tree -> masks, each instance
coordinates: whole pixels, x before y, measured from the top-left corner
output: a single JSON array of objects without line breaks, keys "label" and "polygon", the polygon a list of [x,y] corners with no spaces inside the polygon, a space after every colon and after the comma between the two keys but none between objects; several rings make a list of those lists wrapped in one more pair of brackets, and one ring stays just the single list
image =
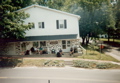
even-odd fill
[{"label": "tree", "polygon": [[116,32],[116,37],[120,39],[120,0],[118,0],[116,7],[115,5],[116,18],[116,28],[117,28],[115,32]]},{"label": "tree", "polygon": [[11,3],[14,1],[10,0],[4,0],[0,1],[0,21],[1,19],[0,24],[0,39],[17,39],[24,38],[25,34],[25,30],[29,29],[29,26],[25,24],[24,23],[24,18],[25,20],[28,16],[29,18],[29,15],[24,13],[25,12],[16,12],[16,9],[17,11],[20,7],[15,6],[15,5],[18,0],[14,3]]},{"label": "tree", "polygon": [[104,32],[108,34],[108,43],[109,41],[109,40],[111,36],[112,35],[116,33],[114,33],[116,29],[115,24],[116,23],[115,16],[115,12],[114,14],[113,9],[111,3],[110,3],[107,5],[105,4],[102,9],[103,14],[102,17],[104,19],[102,23],[101,22],[102,29]]},{"label": "tree", "polygon": [[45,0],[36,0],[35,3],[36,3],[43,6],[47,6],[47,2],[49,1]]},{"label": "tree", "polygon": [[80,37],[81,35],[83,42],[82,41],[83,45],[85,40],[86,40],[86,44],[90,43],[89,42],[90,37],[97,39],[95,38],[97,38],[99,34],[105,33],[109,33],[110,32],[109,29],[115,29],[115,21],[114,17],[115,18],[113,13],[112,8],[110,1],[111,0],[74,0],[73,2],[70,0],[66,0],[70,2],[65,2],[66,7],[63,8],[63,10],[67,10],[67,11],[81,16],[80,23],[79,21],[80,27]]},{"label": "tree", "polygon": [[31,5],[36,3],[36,1],[34,0],[11,0],[11,3],[8,4],[16,7],[23,8]]},{"label": "tree", "polygon": [[47,6],[51,8],[58,9],[56,10],[61,10],[61,7],[62,9],[64,2],[67,0],[48,0],[47,2]]}]

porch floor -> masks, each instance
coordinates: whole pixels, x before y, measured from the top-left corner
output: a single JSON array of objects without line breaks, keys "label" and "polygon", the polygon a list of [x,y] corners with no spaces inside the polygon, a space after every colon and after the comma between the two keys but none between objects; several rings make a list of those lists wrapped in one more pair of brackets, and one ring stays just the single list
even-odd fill
[{"label": "porch floor", "polygon": [[[33,57],[46,58],[56,58],[58,56],[55,54],[34,54],[30,55],[23,55],[23,57]],[[75,53],[70,56],[70,53],[62,53],[65,54],[60,57],[69,58],[73,58],[74,56],[74,58],[83,54],[78,53]]]}]

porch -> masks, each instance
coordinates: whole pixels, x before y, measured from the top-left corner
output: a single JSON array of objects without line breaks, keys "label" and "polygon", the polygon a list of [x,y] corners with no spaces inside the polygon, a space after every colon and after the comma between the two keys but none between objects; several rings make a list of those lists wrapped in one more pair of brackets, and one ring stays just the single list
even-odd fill
[{"label": "porch", "polygon": [[38,58],[36,57],[41,58],[76,58],[78,56],[82,56],[82,53],[75,53],[70,56],[70,53],[66,52],[62,54],[65,54],[60,56],[62,57],[57,57],[57,55],[55,54],[38,54],[26,55],[19,55],[19,56],[23,57],[27,57],[30,58],[28,57],[33,58]]},{"label": "porch", "polygon": [[25,55],[0,55],[0,57],[4,57],[13,58],[49,58],[47,59],[52,58],[77,58],[77,56],[82,56],[82,53],[75,53],[70,56],[70,53],[66,52],[65,51],[64,55],[60,56],[62,57],[57,57],[57,55],[55,54],[39,54]]}]

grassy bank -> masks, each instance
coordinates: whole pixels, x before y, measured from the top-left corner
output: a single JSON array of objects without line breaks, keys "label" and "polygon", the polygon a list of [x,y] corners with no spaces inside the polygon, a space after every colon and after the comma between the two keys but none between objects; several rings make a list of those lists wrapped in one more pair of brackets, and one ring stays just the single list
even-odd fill
[{"label": "grassy bank", "polygon": [[89,50],[86,50],[86,54],[85,52],[82,56],[78,56],[78,58],[84,59],[88,59],[97,60],[109,61],[120,62],[120,61],[118,61],[118,60],[114,58],[109,55],[107,55],[103,53],[97,52],[99,51],[95,51],[91,50],[93,51]]},{"label": "grassy bank", "polygon": [[[114,41],[114,42],[119,43],[120,43],[120,39],[114,39]],[[100,38],[101,41],[108,41],[108,39],[104,38]],[[113,39],[110,39],[110,43],[111,41],[112,43]]]},{"label": "grassy bank", "polygon": [[82,68],[86,68],[95,69],[93,68],[98,69],[120,69],[120,65],[109,63],[105,62],[101,62],[89,61],[78,60],[74,60],[73,62],[73,66],[76,67]]},{"label": "grassy bank", "polygon": [[98,60],[109,61],[120,62],[120,61],[119,61],[113,57],[109,55],[107,55],[104,53],[107,49],[108,48],[104,46],[103,50],[102,48],[102,53],[101,53],[99,45],[95,44],[96,45],[92,44],[94,45],[89,45],[85,46],[87,45],[82,45],[86,50],[82,56],[78,56],[78,58],[87,59]]},{"label": "grassy bank", "polygon": [[64,67],[64,61],[62,60],[51,60],[37,59],[23,59],[23,62],[18,64],[17,66],[20,67],[35,66],[38,67]]}]

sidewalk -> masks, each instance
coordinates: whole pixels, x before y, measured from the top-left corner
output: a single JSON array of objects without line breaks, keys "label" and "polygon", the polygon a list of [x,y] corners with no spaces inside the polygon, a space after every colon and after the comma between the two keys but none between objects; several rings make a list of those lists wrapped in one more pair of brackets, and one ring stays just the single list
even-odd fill
[{"label": "sidewalk", "polygon": [[120,61],[120,48],[114,47],[109,48],[111,49],[107,49],[110,51],[106,52],[104,53],[107,54],[111,56]]}]

